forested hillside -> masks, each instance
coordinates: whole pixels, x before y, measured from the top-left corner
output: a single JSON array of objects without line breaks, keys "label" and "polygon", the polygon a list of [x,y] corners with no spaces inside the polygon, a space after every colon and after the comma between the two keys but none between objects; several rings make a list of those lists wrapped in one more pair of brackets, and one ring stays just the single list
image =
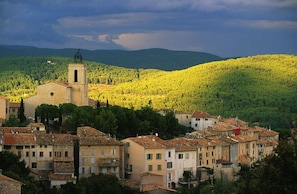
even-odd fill
[{"label": "forested hillside", "polygon": [[[218,56],[212,54],[200,52],[184,51],[176,51],[164,49],[152,48],[154,49],[148,49],[128,51],[124,50],[81,50],[82,55],[84,60],[100,62],[105,64],[112,65],[129,68],[146,68],[166,70],[171,70],[184,69],[193,66],[197,64],[201,64],[206,62],[222,60],[222,58]],[[50,56],[71,57],[78,50],[74,49],[52,49],[31,47],[21,46],[14,46],[0,45],[0,57],[30,56]]]},{"label": "forested hillside", "polygon": [[[191,112],[195,110],[202,110],[214,115],[220,115],[226,117],[233,116],[251,122],[259,122],[261,126],[276,128],[290,128],[293,120],[297,121],[297,56],[287,55],[263,55],[208,63],[181,70],[168,72],[159,70],[141,69],[128,69],[85,61],[88,65],[89,95],[92,99],[103,101],[108,100],[110,104],[137,109],[148,105],[156,109],[173,109],[177,111]],[[19,101],[21,97],[25,98],[35,93],[35,86],[51,81],[67,81],[67,66],[73,59],[57,57],[16,57],[0,59],[0,95],[7,96],[13,101]]]}]

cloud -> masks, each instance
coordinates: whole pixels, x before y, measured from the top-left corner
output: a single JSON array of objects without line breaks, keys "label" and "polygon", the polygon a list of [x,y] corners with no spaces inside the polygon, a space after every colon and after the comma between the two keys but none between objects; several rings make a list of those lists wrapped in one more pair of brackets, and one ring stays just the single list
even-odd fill
[{"label": "cloud", "polygon": [[231,20],[226,22],[227,25],[244,27],[247,28],[267,29],[273,29],[286,30],[284,29],[291,30],[289,29],[296,30],[297,28],[297,21],[281,20],[259,20]]},{"label": "cloud", "polygon": [[175,50],[189,50],[202,51],[203,49],[199,43],[194,46],[189,47],[189,42],[199,42],[198,33],[196,34],[191,32],[181,31],[176,32],[170,31],[153,31],[155,32],[137,33],[129,33],[121,34],[116,38],[112,39],[113,42],[125,48],[133,50],[143,49],[150,48],[165,48]]}]

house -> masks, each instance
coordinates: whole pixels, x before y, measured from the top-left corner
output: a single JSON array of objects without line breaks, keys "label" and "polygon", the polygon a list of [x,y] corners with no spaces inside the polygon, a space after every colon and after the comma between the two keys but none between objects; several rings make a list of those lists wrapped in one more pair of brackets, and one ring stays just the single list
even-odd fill
[{"label": "house", "polygon": [[187,127],[191,127],[191,119],[192,113],[191,113],[175,112],[175,116],[178,121],[178,123]]},{"label": "house", "polygon": [[214,177],[223,181],[235,181],[240,170],[240,167],[236,165],[235,166],[232,162],[225,160],[217,160],[214,169]]},{"label": "house", "polygon": [[0,193],[3,194],[21,194],[21,186],[24,184],[21,182],[16,180],[2,174],[2,169],[0,169]]},{"label": "house", "polygon": [[199,111],[194,111],[191,116],[191,127],[195,130],[201,130],[209,128],[207,127],[211,127],[219,120],[216,117],[212,116],[209,114],[205,112]]},{"label": "house", "polygon": [[192,185],[196,185],[198,184],[196,174],[196,148],[194,144],[193,140],[184,138],[175,138],[170,140],[165,140],[167,141],[167,145],[170,145],[175,147],[175,177],[174,182],[180,185],[176,185],[176,187],[184,186],[185,187],[190,187],[191,183]]},{"label": "house", "polygon": [[9,103],[9,114],[15,115],[16,118],[19,118],[20,110],[20,103],[10,102]]},{"label": "house", "polygon": [[4,120],[9,119],[9,100],[6,98],[2,96],[0,96],[0,119]]},{"label": "house", "polygon": [[[165,152],[166,148],[160,141],[162,140],[155,140],[160,137],[153,135],[149,135],[147,136],[143,136],[133,137],[127,138],[121,141],[125,144],[124,152],[125,154],[124,164],[125,168],[125,174],[126,178],[133,180],[140,180],[142,175],[147,172],[153,174],[157,175],[162,176],[162,181],[158,182],[158,185],[166,187],[166,174],[167,164],[165,160]],[[149,181],[141,184],[153,184],[148,180]]]},{"label": "house", "polygon": [[238,163],[241,164],[246,164],[250,166],[255,162],[258,160],[258,152],[257,139],[254,137],[253,137],[246,135],[241,135],[239,136],[233,136],[232,138],[238,141]]},{"label": "house", "polygon": [[86,126],[82,127],[77,127],[77,135],[79,139],[79,177],[87,177],[93,174],[97,174],[101,173],[108,174],[113,174],[119,178],[124,178],[123,161],[123,144],[112,137],[96,129]]},{"label": "house", "polygon": [[32,123],[32,122],[28,124],[27,127],[31,129],[33,131],[38,131],[45,132],[46,130],[45,129],[45,125],[42,123]]}]

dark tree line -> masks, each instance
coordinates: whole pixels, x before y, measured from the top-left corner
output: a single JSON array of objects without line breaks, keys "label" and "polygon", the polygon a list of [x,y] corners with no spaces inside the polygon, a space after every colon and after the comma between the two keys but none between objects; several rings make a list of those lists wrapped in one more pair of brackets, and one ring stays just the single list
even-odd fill
[{"label": "dark tree line", "polygon": [[71,132],[75,133],[77,127],[82,126],[90,126],[110,135],[119,138],[125,138],[130,136],[145,135],[152,133],[158,133],[162,138],[167,139],[182,135],[189,131],[190,129],[179,124],[173,112],[168,112],[164,117],[156,112],[150,107],[144,107],[140,110],[136,110],[114,106],[101,107],[97,103],[97,107],[83,106],[79,107],[70,103],[66,103],[59,106],[46,104],[42,104],[37,107],[35,113],[35,120],[43,123],[47,126],[50,126],[65,133],[67,132]]}]

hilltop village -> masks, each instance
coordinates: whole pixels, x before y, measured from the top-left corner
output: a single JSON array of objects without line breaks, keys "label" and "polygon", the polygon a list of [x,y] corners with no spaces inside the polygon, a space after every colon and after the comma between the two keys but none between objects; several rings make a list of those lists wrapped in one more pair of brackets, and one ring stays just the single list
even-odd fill
[{"label": "hilltop village", "polygon": [[[161,190],[167,192],[174,192],[177,187],[193,187],[206,180],[220,179],[224,181],[235,181],[238,177],[238,173],[242,165],[250,165],[272,153],[274,148],[278,145],[279,133],[272,130],[256,126],[250,127],[248,123],[237,118],[223,118],[196,110],[191,113],[174,113],[179,123],[192,128],[193,132],[168,140],[161,139],[157,132],[145,135],[138,135],[120,140],[89,126],[77,127],[77,134],[48,133],[44,124],[32,122],[26,127],[2,127],[1,123],[9,118],[11,114],[18,116],[20,107],[19,103],[10,103],[8,99],[0,96],[0,152],[9,151],[19,156],[20,160],[24,160],[35,179],[49,184],[51,188],[58,187],[69,182],[77,183],[82,177],[88,177],[94,174],[113,174],[121,180],[124,185],[137,188],[141,191],[148,191]],[[37,106],[43,103],[58,105],[62,103],[72,103],[78,106],[94,106],[95,102],[88,98],[86,75],[87,67],[82,63],[80,55],[76,54],[76,64],[69,64],[68,73],[68,83],[50,83],[38,86],[36,95],[23,100],[26,118],[34,117],[34,111]],[[165,114],[161,110],[159,114]]]}]

